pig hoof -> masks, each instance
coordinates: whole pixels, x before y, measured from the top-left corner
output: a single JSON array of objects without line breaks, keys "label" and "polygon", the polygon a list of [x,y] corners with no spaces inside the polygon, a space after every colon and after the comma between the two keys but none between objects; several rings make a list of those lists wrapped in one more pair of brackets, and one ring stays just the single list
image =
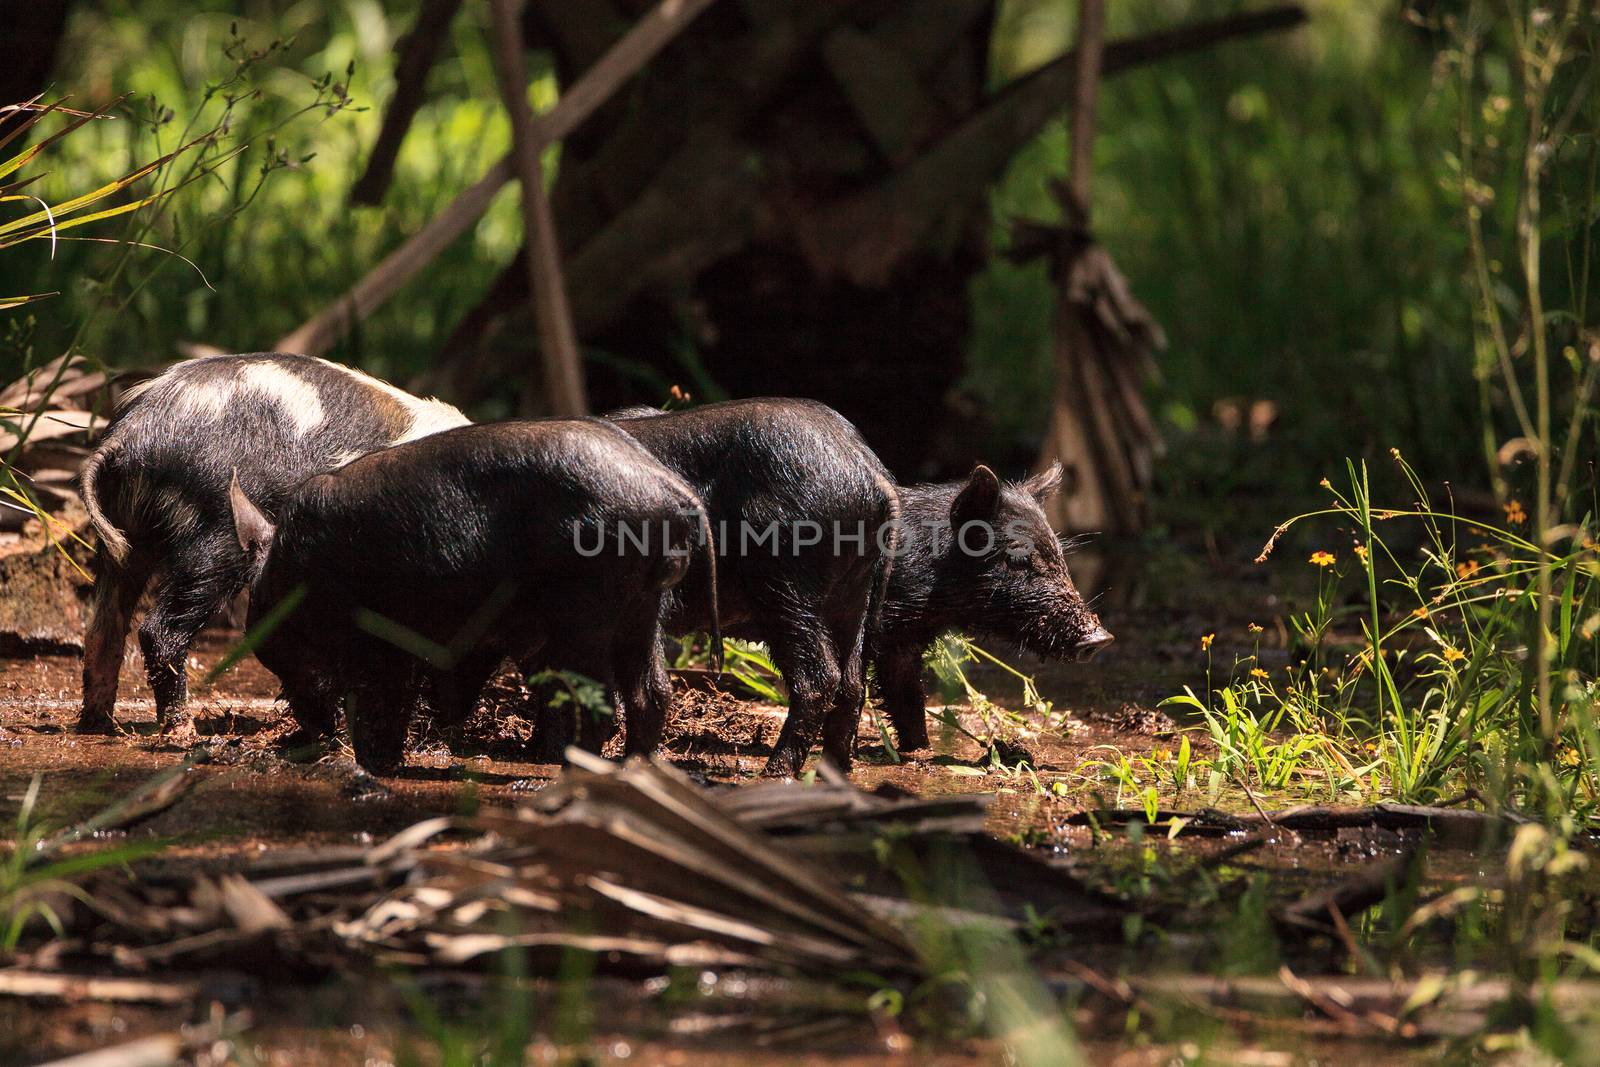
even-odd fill
[{"label": "pig hoof", "polygon": [[903,733],[897,732],[897,751],[902,754],[930,749],[932,744],[926,731],[914,732],[908,730]]},{"label": "pig hoof", "polygon": [[804,762],[804,756],[798,759],[780,754],[774,754],[768,761],[762,772],[763,777],[773,779],[793,779],[798,777]]},{"label": "pig hoof", "polygon": [[368,801],[390,799],[393,794],[385,785],[365,769],[357,766],[341,788],[341,795],[354,801]]},{"label": "pig hoof", "polygon": [[280,755],[291,761],[313,761],[322,755],[327,749],[331,738],[319,731],[306,728],[300,728],[280,738],[275,744]]},{"label": "pig hoof", "polygon": [[114,719],[110,714],[95,714],[83,713],[73,729],[76,733],[84,735],[114,735],[119,732]]},{"label": "pig hoof", "polygon": [[191,716],[185,715],[173,719],[162,725],[161,730],[162,735],[168,742],[181,747],[185,747],[195,744],[199,741],[199,735]]}]

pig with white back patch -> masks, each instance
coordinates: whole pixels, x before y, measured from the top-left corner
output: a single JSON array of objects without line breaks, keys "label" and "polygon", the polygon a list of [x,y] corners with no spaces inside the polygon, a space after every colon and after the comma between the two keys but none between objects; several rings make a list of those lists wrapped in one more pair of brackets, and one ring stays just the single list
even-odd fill
[{"label": "pig with white back patch", "polygon": [[184,709],[187,693],[186,660],[193,640],[209,618],[247,583],[249,566],[236,536],[230,496],[232,479],[265,514],[272,517],[295,484],[373,451],[469,422],[458,410],[439,401],[415,397],[380,380],[330,362],[301,355],[264,353],[205,357],[183,362],[127,393],[102,442],[80,470],[80,491],[100,542],[95,559],[95,599],[85,639],[83,708],[76,728],[83,733],[113,732],[116,695],[126,636],[136,604],[153,578],[156,587],[138,634],[161,728],[182,738],[194,729]]},{"label": "pig with white back patch", "polygon": [[879,623],[868,636],[868,651],[900,749],[909,751],[928,747],[923,680],[923,657],[939,634],[951,630],[1002,638],[1038,655],[1056,659],[1086,659],[1114,640],[1079,593],[1069,574],[1063,548],[1040,505],[1060,487],[1061,466],[1017,484],[1002,483],[992,470],[980,464],[964,482],[899,487],[903,527]]}]

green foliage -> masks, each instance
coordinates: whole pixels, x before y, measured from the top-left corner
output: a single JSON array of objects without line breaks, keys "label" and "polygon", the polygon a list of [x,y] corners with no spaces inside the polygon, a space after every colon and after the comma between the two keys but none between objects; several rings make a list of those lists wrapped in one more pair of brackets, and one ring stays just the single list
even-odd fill
[{"label": "green foliage", "polygon": [[782,706],[788,706],[788,696],[783,686],[781,673],[771,658],[770,653],[764,644],[734,639],[725,639],[723,643],[725,661],[724,668],[736,681],[760,699]]},{"label": "green foliage", "polygon": [[62,847],[83,837],[89,825],[62,833],[38,817],[37,809],[42,782],[41,776],[35,774],[23,796],[17,814],[14,835],[0,857],[0,951],[12,952],[31,923],[42,920],[58,937],[64,934],[59,908],[64,902],[85,897],[76,880],[87,874],[127,863],[160,850],[161,842],[143,842],[61,856]]},{"label": "green foliage", "polygon": [[[1462,465],[1463,445],[1481,438],[1483,392],[1503,420],[1506,384],[1483,380],[1471,302],[1461,288],[1470,274],[1469,237],[1461,223],[1470,202],[1481,202],[1486,265],[1495,298],[1510,310],[1515,300],[1503,279],[1514,267],[1521,111],[1507,17],[1488,13],[1481,58],[1464,81],[1453,71],[1456,24],[1429,23],[1388,0],[1312,3],[1310,26],[1290,34],[1240,41],[1122,73],[1103,85],[1096,149],[1094,229],[1171,339],[1151,400],[1172,437],[1202,439],[1173,450],[1158,472],[1168,494],[1231,498],[1246,489],[1289,490],[1340,456],[1399,445],[1428,479],[1485,480],[1482,464]],[[974,317],[969,388],[987,401],[1002,434],[1032,447],[1049,399],[1052,283],[1040,264],[1013,265],[997,258],[971,291]],[[1056,122],[1019,155],[992,196],[994,243],[1003,251],[1014,217],[1056,218],[1049,182],[1065,173],[1071,152],[1064,122]],[[1585,195],[1592,161],[1583,137],[1572,137],[1552,158],[1548,177],[1562,210],[1548,222],[1578,239],[1565,257],[1546,255],[1552,308],[1598,281],[1582,273]],[[995,36],[996,80],[1005,82],[1070,47],[1074,5],[1038,0],[1006,0]],[[1217,16],[1215,5],[1165,0],[1110,7],[1110,39]],[[1280,426],[1270,449],[1250,449],[1213,417],[1217,404],[1267,400]],[[1459,129],[1464,108],[1477,124],[1477,151],[1464,175]]]},{"label": "green foliage", "polygon": [[[976,743],[984,752],[984,761],[990,769],[1014,774],[1025,771],[1031,774],[1031,756],[1015,739],[1031,730],[1053,731],[1061,728],[1067,713],[1055,713],[1052,704],[1040,697],[1032,678],[960,634],[950,633],[941,636],[929,651],[926,661],[935,674],[947,702],[942,708],[929,708],[928,715],[932,720]],[[1008,709],[992,700],[972,683],[968,674],[970,666],[984,661],[1022,682],[1021,710]],[[980,733],[968,729],[949,702],[960,698],[977,717]],[[1026,712],[1032,712],[1036,718],[1030,720]]]},{"label": "green foliage", "polygon": [[[370,2],[347,5],[133,5],[125,1],[75,8],[56,78],[87,103],[109,102],[106,87],[133,94],[113,108],[118,120],[95,123],[39,156],[47,172],[30,190],[51,201],[126,170],[127,161],[159,157],[198,132],[218,131],[200,154],[208,177],[158,213],[137,212],[131,231],[192,261],[194,267],[147,248],[126,256],[92,245],[62,246],[52,261],[44,250],[0,262],[0,293],[25,282],[61,292],[61,307],[12,339],[10,353],[0,353],[0,380],[8,379],[36,353],[56,353],[71,346],[113,367],[171,361],[191,342],[233,351],[262,350],[324,306],[503,155],[510,141],[477,9],[458,20],[423,107],[397,161],[395,182],[378,208],[350,204],[349,190],[375,137],[389,85],[392,45],[411,17]],[[510,189],[469,235],[444,253],[426,277],[427,299],[393,299],[333,355],[403,380],[424,368],[455,319],[478,298],[521,239]],[[554,102],[554,82],[546,72],[531,89],[536,107]],[[182,176],[169,166],[158,175],[158,187],[168,188]]]},{"label": "green foliage", "polygon": [[552,690],[547,703],[551,709],[566,708],[575,713],[598,719],[612,717],[615,713],[604,686],[593,679],[575,672],[560,670],[545,670],[528,675],[527,682],[531,687],[549,686]]}]

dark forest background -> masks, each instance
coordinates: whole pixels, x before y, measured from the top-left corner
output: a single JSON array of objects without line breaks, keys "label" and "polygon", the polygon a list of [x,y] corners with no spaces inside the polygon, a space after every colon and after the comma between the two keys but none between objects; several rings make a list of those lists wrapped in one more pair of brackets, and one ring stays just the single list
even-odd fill
[{"label": "dark forest background", "polygon": [[[1040,94],[1021,117],[993,105],[1051,75],[1075,39],[1077,4],[1050,0],[918,4],[725,1],[712,6],[582,126],[543,153],[593,407],[664,402],[675,384],[699,399],[775,392],[819,396],[853,417],[903,480],[951,474],[982,458],[1018,474],[1034,463],[1050,413],[1056,295],[1048,258],[1015,247],[1018,220],[1057,221],[1053,186],[1068,170],[1068,99]],[[1485,446],[1514,432],[1494,354],[1480,335],[1466,212],[1478,210],[1492,295],[1513,320],[1523,312],[1510,282],[1522,145],[1514,51],[1496,14],[1459,3],[1312,0],[1298,17],[1117,66],[1118,43],[1282,9],[1212,0],[1110,4],[1094,166],[1093,231],[1168,337],[1145,395],[1168,449],[1155,468],[1155,498],[1215,524],[1237,504],[1309,490],[1340,459],[1401,449],[1426,478],[1488,488],[1498,475]],[[352,285],[503,155],[511,142],[490,49],[488,3],[40,0],[8,42],[10,95],[59,97],[113,114],[50,146],[31,191],[55,204],[214,129],[199,155],[214,171],[166,201],[136,236],[160,249],[37,240],[0,256],[0,292],[59,291],[61,296],[6,320],[0,379],[71,347],[112,367],[152,366],[197,350],[266,350]],[[526,293],[517,185],[501,187],[487,213],[397,294],[330,347],[326,354],[461,404],[480,418],[539,409],[536,332]],[[533,0],[522,14],[534,108],[543,110],[651,5],[633,0]],[[1580,252],[1594,240],[1584,183],[1593,181],[1593,142],[1573,137],[1553,164],[1545,225],[1548,307],[1577,305]],[[1010,125],[981,153],[918,169],[990,110]],[[415,109],[387,182],[371,171],[380,129],[406,93]],[[396,81],[419,23],[434,52],[425,78]],[[1455,60],[1470,29],[1480,42],[1470,75]],[[170,185],[188,173],[175,163],[157,178]]]}]

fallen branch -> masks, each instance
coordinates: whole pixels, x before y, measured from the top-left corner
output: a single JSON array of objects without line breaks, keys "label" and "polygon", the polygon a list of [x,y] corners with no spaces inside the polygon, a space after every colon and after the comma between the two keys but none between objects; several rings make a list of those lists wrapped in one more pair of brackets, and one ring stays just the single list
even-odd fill
[{"label": "fallen branch", "polygon": [[1160,811],[1152,824],[1143,809],[1119,809],[1077,812],[1065,820],[1071,825],[1125,826],[1137,823],[1152,826],[1165,825],[1174,819],[1186,821],[1185,833],[1213,835],[1252,830],[1269,823],[1280,829],[1301,832],[1332,832],[1340,829],[1373,827],[1390,830],[1419,830],[1441,838],[1446,845],[1471,848],[1493,834],[1504,834],[1531,820],[1512,812],[1494,813],[1451,807],[1381,803],[1370,807],[1352,808],[1301,806],[1276,812],[1239,815],[1210,810],[1191,813]]},{"label": "fallen branch", "polygon": [[[277,343],[278,350],[316,355],[324,352],[354,324],[371,314],[481,217],[500,188],[513,177],[512,156],[505,157],[459,196],[442,212],[380,262],[347,293]],[[663,0],[645,16],[564,94],[553,109],[539,117],[534,129],[535,142],[541,148],[568,135],[715,0]]]},{"label": "fallen branch", "polygon": [[[1306,1009],[1310,1007],[1326,1018],[1335,1005],[1325,1025],[1352,1036],[1371,1036],[1375,1031],[1414,1040],[1465,1037],[1481,1034],[1500,1009],[1524,995],[1522,987],[1512,979],[1479,977],[1471,972],[1426,974],[1413,981],[1393,981],[1383,978],[1293,975],[1218,977],[1201,974],[1149,974],[1087,982],[1075,972],[1051,982],[1058,992],[1071,993],[1087,988],[1125,1004],[1114,993],[1123,982],[1128,996],[1156,1002],[1186,1001],[1206,1013],[1239,1024],[1300,1030],[1307,1028]],[[1600,1006],[1600,982],[1559,980],[1541,985],[1540,996],[1562,1017],[1575,1018]]]},{"label": "fallen branch", "polygon": [[172,1004],[186,1004],[202,996],[202,985],[195,981],[165,980],[84,976],[24,970],[0,970],[0,996],[27,998],[45,998],[85,1001]]},{"label": "fallen branch", "polygon": [[1338,919],[1348,919],[1383,901],[1392,888],[1402,880],[1415,857],[1415,850],[1406,850],[1401,855],[1366,865],[1351,875],[1329,885],[1317,889],[1274,911],[1273,918],[1286,932],[1337,934]]},{"label": "fallen branch", "polygon": [[[801,223],[804,246],[815,270],[825,277],[839,273],[860,285],[873,285],[886,277],[894,265],[952,205],[969,201],[986,189],[1015,154],[1050,120],[1074,105],[1077,57],[1075,48],[1005,88],[980,110],[879,185],[823,207]],[[1105,44],[1100,78],[1173,56],[1200,50],[1225,41],[1293,28],[1307,21],[1306,11],[1298,5],[1284,5]]]},{"label": "fallen branch", "polygon": [[375,205],[381,201],[392,179],[394,166],[404,139],[425,98],[427,78],[448,35],[450,25],[462,0],[424,0],[412,29],[397,45],[398,58],[394,74],[395,88],[384,114],[383,122],[364,171],[352,188],[351,199],[358,204]]}]

